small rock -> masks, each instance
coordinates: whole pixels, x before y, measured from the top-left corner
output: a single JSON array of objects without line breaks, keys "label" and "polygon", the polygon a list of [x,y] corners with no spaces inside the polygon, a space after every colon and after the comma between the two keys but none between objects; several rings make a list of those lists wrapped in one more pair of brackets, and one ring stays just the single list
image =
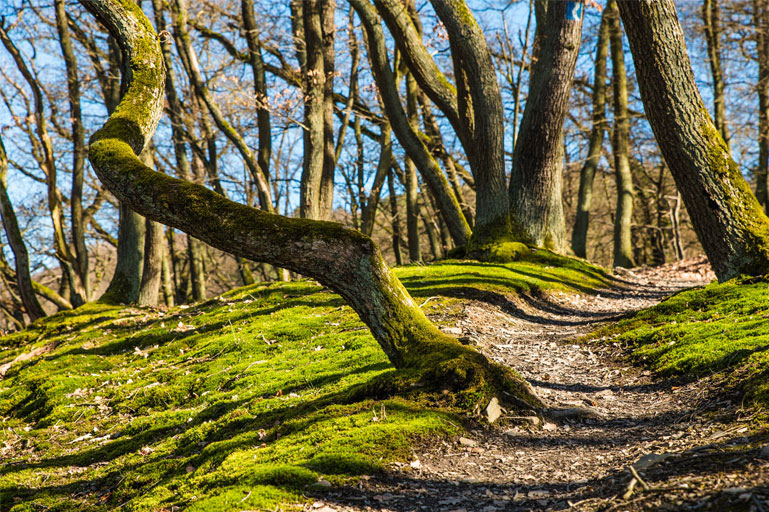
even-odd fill
[{"label": "small rock", "polygon": [[456,327],[443,327],[443,332],[447,334],[457,336],[462,334],[462,330],[460,328]]},{"label": "small rock", "polygon": [[187,466],[186,466],[185,470],[187,474],[191,473],[195,471],[195,467],[189,465]]},{"label": "small rock", "polygon": [[539,417],[535,416],[526,416],[521,418],[522,421],[534,427],[536,427],[540,425],[541,421]]},{"label": "small rock", "polygon": [[491,399],[491,400],[485,410],[486,417],[489,423],[493,423],[502,415],[502,411],[497,398],[495,397]]},{"label": "small rock", "polygon": [[418,470],[422,468],[422,465],[420,461],[419,460],[415,460],[409,464],[412,469]]},{"label": "small rock", "polygon": [[317,482],[313,485],[320,487],[329,488],[332,484],[328,481],[322,478],[319,478]]},{"label": "small rock", "polygon": [[557,430],[558,426],[553,423],[546,422],[543,426],[543,430],[548,431],[553,431]]},{"label": "small rock", "polygon": [[458,441],[460,445],[471,447],[475,447],[477,444],[477,442],[471,439],[466,438],[464,437],[460,437]]},{"label": "small rock", "polygon": [[762,459],[769,459],[769,445],[765,445],[760,451],[758,457]]},{"label": "small rock", "polygon": [[662,462],[668,458],[672,457],[672,454],[665,453],[661,454],[650,453],[642,456],[637,461],[632,464],[632,467],[638,472],[643,472],[653,466]]}]

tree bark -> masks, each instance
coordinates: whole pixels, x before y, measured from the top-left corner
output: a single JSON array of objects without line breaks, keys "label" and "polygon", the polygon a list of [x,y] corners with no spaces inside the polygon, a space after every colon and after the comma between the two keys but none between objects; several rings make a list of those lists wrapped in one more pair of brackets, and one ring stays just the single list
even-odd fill
[{"label": "tree bark", "polygon": [[514,234],[524,241],[560,252],[565,248],[565,228],[561,192],[563,157],[562,130],[581,40],[582,16],[583,3],[577,2],[550,2],[535,0],[537,27],[529,92],[514,153],[510,185],[511,208]]},{"label": "tree bark", "polygon": [[303,16],[305,63],[303,70],[304,118],[304,147],[303,166],[300,187],[300,217],[317,220],[321,218],[321,204],[320,193],[325,161],[325,88],[326,76],[324,68],[323,34],[321,14],[321,0],[308,0],[303,2],[302,11]]},{"label": "tree bark", "polygon": [[633,217],[633,203],[634,197],[632,173],[630,167],[629,152],[628,88],[624,57],[623,35],[616,2],[612,1],[607,7],[610,18],[610,32],[613,85],[614,125],[612,143],[617,191],[617,197],[614,227],[614,260],[612,264],[616,267],[631,268],[635,266],[634,260],[631,228]]},{"label": "tree bark", "polygon": [[727,147],[709,115],[697,88],[673,0],[617,0],[631,47],[645,110],[663,155],[680,191],[699,239],[719,280],[724,281],[743,274],[762,275],[769,272],[769,220],[745,181],[739,168],[730,155]]},{"label": "tree bark", "polygon": [[577,257],[587,258],[587,237],[592,200],[593,185],[595,176],[601,156],[606,125],[606,97],[607,61],[609,46],[609,34],[608,9],[605,9],[601,19],[597,43],[595,60],[592,102],[592,127],[589,141],[588,154],[580,173],[580,179],[575,224],[572,235],[572,249]]},{"label": "tree bark", "polygon": [[506,391],[536,406],[540,404],[518,377],[508,370],[490,362],[475,349],[462,345],[436,328],[413,301],[401,283],[389,270],[371,239],[355,231],[333,223],[283,217],[233,202],[198,184],[182,181],[151,170],[136,157],[148,142],[158,123],[162,110],[164,70],[162,56],[154,31],[140,9],[131,3],[117,0],[80,0],[108,28],[119,43],[128,63],[127,90],[119,106],[103,127],[91,137],[89,158],[98,176],[116,196],[151,219],[181,229],[215,247],[254,260],[281,266],[313,278],[340,294],[357,313],[395,366],[420,370],[427,382],[483,395],[489,392]]}]

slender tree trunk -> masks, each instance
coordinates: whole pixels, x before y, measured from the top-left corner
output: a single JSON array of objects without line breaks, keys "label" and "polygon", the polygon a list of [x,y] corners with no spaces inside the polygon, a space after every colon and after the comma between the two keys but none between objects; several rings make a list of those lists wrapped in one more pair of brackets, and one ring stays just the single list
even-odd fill
[{"label": "slender tree trunk", "polygon": [[575,224],[572,236],[572,248],[576,256],[583,258],[587,258],[587,238],[592,201],[593,183],[602,152],[604,135],[606,128],[606,88],[607,68],[606,64],[609,50],[609,23],[606,9],[602,15],[597,42],[594,70],[594,76],[592,102],[592,128],[589,140],[588,155],[581,170]]},{"label": "slender tree trunk", "polygon": [[372,5],[365,0],[351,0],[351,4],[361,19],[368,36],[369,54],[377,86],[394,133],[410,158],[416,165],[425,183],[431,190],[437,201],[440,212],[447,224],[456,245],[465,245],[471,237],[471,230],[465,219],[460,206],[442,170],[420,137],[414,131],[403,109],[387,53],[386,42],[377,14]]},{"label": "slender tree trunk", "polygon": [[325,106],[324,102],[326,77],[324,67],[323,28],[321,13],[322,0],[305,0],[302,6],[306,63],[303,70],[304,118],[304,148],[303,167],[300,186],[300,214],[302,218],[321,219],[321,206],[320,191],[324,168],[325,130]]},{"label": "slender tree trunk", "polygon": [[760,204],[764,207],[765,211],[769,211],[769,187],[767,178],[769,174],[769,0],[753,0],[754,29],[756,33],[758,75],[757,90],[759,114],[758,139],[759,151],[759,158],[756,173],[756,195]]},{"label": "slender tree trunk", "polygon": [[702,12],[707,50],[713,86],[714,112],[713,120],[717,129],[726,143],[728,149],[730,145],[730,137],[727,125],[725,103],[725,85],[721,55],[721,37],[720,0],[703,0]]},{"label": "slender tree trunk", "polygon": [[162,269],[165,259],[165,245],[164,226],[156,222],[146,219],[145,234],[144,260],[141,280],[136,303],[143,305],[157,305],[159,300],[159,294],[162,282]]},{"label": "slender tree trunk", "polygon": [[[420,245],[419,222],[419,187],[416,167],[411,159],[406,156],[405,163],[405,179],[407,216],[407,226],[409,253],[409,258],[411,262],[418,262],[422,261],[422,257]],[[417,85],[412,75],[409,72],[406,77],[407,89],[407,112],[410,124],[416,131],[418,128],[418,124],[416,100]]]},{"label": "slender tree trunk", "polygon": [[628,89],[624,58],[623,35],[616,3],[613,0],[607,8],[610,18],[610,31],[613,85],[614,127],[612,141],[617,192],[617,198],[614,228],[614,267],[632,268],[636,265],[634,260],[631,228],[633,217],[633,183],[629,157]]},{"label": "slender tree trunk", "polygon": [[17,286],[22,303],[29,318],[33,321],[46,315],[36,297],[30,272],[28,252],[19,227],[14,209],[7,191],[7,181],[8,161],[1,135],[0,137],[0,215],[8,241],[14,255]]},{"label": "slender tree trunk", "polygon": [[85,131],[83,127],[80,100],[80,84],[77,61],[73,49],[66,16],[64,0],[54,0],[56,25],[66,69],[68,96],[72,126],[73,151],[72,182],[70,197],[70,212],[72,228],[71,236],[75,251],[75,258],[72,263],[82,289],[82,299],[86,301],[90,300],[91,294],[88,253],[85,241],[85,226],[82,202],[84,179],[84,167],[86,155],[85,140]]},{"label": "slender tree trunk", "polygon": [[380,151],[375,178],[371,191],[362,211],[362,219],[361,232],[368,236],[372,235],[379,203],[381,190],[388,175],[388,172],[392,164],[391,131],[389,124],[384,124],[381,128]]},{"label": "slender tree trunk", "polygon": [[323,168],[319,188],[319,195],[320,219],[330,220],[333,210],[334,179],[336,164],[334,137],[334,95],[335,59],[335,49],[334,45],[336,28],[335,19],[335,0],[321,0],[322,45],[323,63],[323,70],[325,77],[323,91]]},{"label": "slender tree trunk", "polygon": [[118,234],[117,261],[113,276],[107,289],[101,297],[100,301],[113,304],[131,304],[137,301],[144,261],[145,231],[145,219],[121,201],[119,211],[120,216]]},{"label": "slender tree trunk", "polygon": [[[149,219],[145,219],[145,229],[143,262],[139,287],[137,294],[136,303],[143,305],[157,305],[158,301],[162,275],[162,267],[165,249],[164,226]],[[142,162],[150,169],[155,169],[155,161],[154,157],[155,147],[150,143],[141,155]]]},{"label": "slender tree trunk", "polygon": [[[173,280],[173,272],[171,256],[171,250],[163,250],[162,257],[162,264],[161,271],[163,299],[166,306],[170,307],[174,307],[174,296],[175,292]],[[164,249],[166,245],[164,239]]]},{"label": "slender tree trunk", "polygon": [[266,180],[270,182],[270,161],[272,150],[272,142],[270,108],[268,102],[265,69],[258,29],[254,14],[254,0],[242,0],[241,5],[242,16],[248,49],[249,61],[252,70],[256,103],[257,121],[259,146],[257,154],[257,163],[259,168],[264,174]]},{"label": "slender tree trunk", "polygon": [[401,235],[400,218],[394,184],[394,171],[390,170],[387,175],[388,185],[388,189],[392,222],[392,244],[397,266],[401,266],[404,262],[401,250]]},{"label": "slender tree trunk", "polygon": [[697,88],[673,0],[617,0],[632,51],[642,97],[648,118],[663,155],[680,191],[699,239],[719,280],[728,280],[741,274],[762,275],[769,272],[769,220],[743,178],[740,169],[731,157],[723,139],[710,118]]},{"label": "slender tree trunk", "polygon": [[579,2],[550,2],[535,0],[537,29],[528,97],[513,157],[510,190],[514,235],[525,241],[561,252],[565,246],[565,228],[561,192],[563,157],[563,125],[581,41],[582,16],[583,4]]}]

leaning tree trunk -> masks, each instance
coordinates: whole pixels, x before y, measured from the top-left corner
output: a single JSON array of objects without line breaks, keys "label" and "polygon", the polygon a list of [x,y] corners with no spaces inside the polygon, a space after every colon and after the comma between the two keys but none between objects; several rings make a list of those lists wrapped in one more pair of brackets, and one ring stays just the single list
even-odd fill
[{"label": "leaning tree trunk", "polygon": [[581,170],[575,223],[572,235],[572,249],[577,257],[587,258],[587,236],[589,225],[589,219],[592,203],[593,183],[602,152],[604,136],[606,128],[606,95],[607,61],[609,45],[609,27],[607,11],[602,15],[597,43],[592,100],[592,128],[589,141],[588,155]]},{"label": "leaning tree trunk", "polygon": [[562,135],[563,125],[581,41],[583,3],[577,2],[551,2],[536,0],[537,30],[528,98],[514,152],[510,185],[511,211],[515,234],[525,241],[559,251],[565,249],[565,228],[561,192],[563,160]]},{"label": "leaning tree trunk", "polygon": [[36,297],[30,272],[28,252],[18,225],[17,218],[6,187],[7,181],[8,162],[2,138],[0,136],[0,215],[7,238],[14,255],[17,285],[22,303],[29,318],[33,321],[46,315]]},{"label": "leaning tree trunk", "polygon": [[533,404],[540,404],[520,379],[511,372],[490,362],[476,350],[462,345],[436,328],[413,301],[404,287],[386,266],[378,249],[369,237],[334,223],[283,217],[231,201],[200,185],[176,179],[148,169],[136,156],[150,140],[162,115],[164,70],[162,56],[156,35],[139,7],[132,3],[115,0],[81,0],[82,4],[95,14],[119,42],[127,63],[126,92],[112,116],[91,138],[89,158],[96,173],[110,191],[127,204],[151,219],[178,228],[221,250],[254,260],[284,267],[315,279],[341,295],[358,314],[396,368],[416,368],[430,382],[472,391],[476,396],[488,392],[507,391]]},{"label": "leaning tree trunk", "polygon": [[634,196],[632,175],[630,165],[628,101],[628,87],[624,56],[623,35],[616,3],[612,1],[607,7],[610,18],[610,35],[613,82],[614,127],[612,141],[612,147],[614,155],[614,167],[617,191],[617,197],[614,230],[613,266],[617,267],[630,268],[635,266],[634,260],[631,228],[633,216],[633,204]]},{"label": "leaning tree trunk", "polygon": [[660,148],[682,196],[699,239],[719,280],[724,281],[742,274],[761,275],[769,272],[769,221],[732,158],[724,141],[710,117],[697,88],[685,44],[684,36],[673,0],[617,0],[629,40],[645,110]]}]

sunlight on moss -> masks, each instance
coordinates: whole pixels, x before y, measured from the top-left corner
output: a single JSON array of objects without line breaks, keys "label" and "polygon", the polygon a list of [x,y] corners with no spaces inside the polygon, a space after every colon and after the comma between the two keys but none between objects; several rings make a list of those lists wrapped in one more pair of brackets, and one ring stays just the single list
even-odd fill
[{"label": "sunlight on moss", "polygon": [[[0,339],[0,361],[7,362],[36,347],[46,347],[46,354],[11,366],[0,385],[0,416],[3,465],[0,469],[0,510],[112,510],[122,505],[125,510],[152,511],[183,507],[191,510],[274,509],[277,504],[302,506],[320,478],[336,486],[385,469],[391,462],[409,460],[415,441],[455,436],[461,422],[451,411],[398,395],[379,402],[365,395],[366,385],[395,375],[392,366],[353,311],[338,296],[309,281],[250,285],[193,306],[166,309],[91,304],[38,321],[26,330]],[[431,297],[427,313],[447,314],[465,288],[509,294],[537,289],[585,291],[607,284],[606,274],[594,267],[540,250],[521,261],[506,264],[457,261],[395,269],[415,297]]]}]

